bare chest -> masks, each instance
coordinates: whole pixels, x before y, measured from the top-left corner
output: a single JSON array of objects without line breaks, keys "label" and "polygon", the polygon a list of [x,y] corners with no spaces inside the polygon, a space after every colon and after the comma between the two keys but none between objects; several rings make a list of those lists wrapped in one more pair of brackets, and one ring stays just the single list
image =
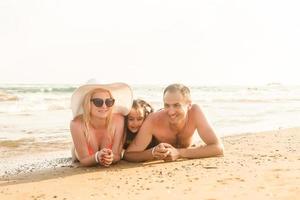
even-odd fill
[{"label": "bare chest", "polygon": [[183,130],[178,132],[178,131],[173,130],[168,127],[158,126],[157,127],[154,134],[155,137],[159,142],[168,143],[175,147],[180,148],[185,148],[191,145],[192,143],[192,137],[195,130],[195,126],[189,125],[187,125]]}]

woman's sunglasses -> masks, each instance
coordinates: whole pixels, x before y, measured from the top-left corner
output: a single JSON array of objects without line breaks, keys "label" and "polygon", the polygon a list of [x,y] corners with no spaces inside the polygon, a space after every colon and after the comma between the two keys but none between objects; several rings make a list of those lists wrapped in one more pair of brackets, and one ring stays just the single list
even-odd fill
[{"label": "woman's sunglasses", "polygon": [[111,98],[104,99],[98,98],[95,98],[91,99],[91,100],[96,107],[102,107],[105,102],[105,105],[108,107],[112,107],[114,105],[115,101],[115,99]]}]

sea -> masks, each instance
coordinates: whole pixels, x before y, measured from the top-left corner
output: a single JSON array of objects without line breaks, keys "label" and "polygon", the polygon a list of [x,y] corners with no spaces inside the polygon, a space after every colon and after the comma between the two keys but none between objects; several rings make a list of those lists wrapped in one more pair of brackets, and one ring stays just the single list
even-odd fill
[{"label": "sea", "polygon": [[[71,155],[70,151],[72,144],[72,140],[69,128],[69,123],[72,119],[72,115],[70,107],[70,99],[73,92],[79,85],[57,84],[0,84],[0,177],[4,179],[11,176],[47,168],[53,168],[71,166]],[[239,134],[250,134],[256,132],[294,127],[299,127],[300,119],[300,86],[283,85],[278,83],[272,83],[267,85],[255,86],[212,86],[188,85],[191,91],[193,103],[200,105],[205,115],[217,134],[221,137]],[[166,85],[132,85],[134,98],[140,98],[147,101],[157,110],[163,107],[163,90]],[[195,134],[194,140],[200,140],[199,136]]]}]

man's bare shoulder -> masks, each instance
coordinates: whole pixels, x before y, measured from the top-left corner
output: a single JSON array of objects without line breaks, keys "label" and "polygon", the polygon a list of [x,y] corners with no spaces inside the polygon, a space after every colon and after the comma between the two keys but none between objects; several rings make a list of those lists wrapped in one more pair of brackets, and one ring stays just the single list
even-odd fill
[{"label": "man's bare shoulder", "polygon": [[166,118],[166,114],[164,110],[160,110],[158,111],[157,111],[153,113],[152,113],[147,117],[147,121],[148,120],[154,123],[157,123],[162,122],[160,121]]},{"label": "man's bare shoulder", "polygon": [[148,115],[143,124],[143,127],[147,127],[147,129],[157,129],[155,128],[160,127],[164,120],[166,115],[164,111],[163,110],[159,110],[159,111],[154,112]]},{"label": "man's bare shoulder", "polygon": [[196,112],[202,112],[202,111],[201,107],[197,104],[192,104],[191,109],[191,111]]},{"label": "man's bare shoulder", "polygon": [[191,108],[190,109],[191,114],[194,115],[195,114],[196,115],[200,113],[202,113],[202,111],[201,107],[197,104],[192,104]]},{"label": "man's bare shoulder", "polygon": [[201,108],[198,104],[193,104],[190,109],[189,114],[189,116],[193,119],[198,120],[202,118],[203,114],[203,112]]}]

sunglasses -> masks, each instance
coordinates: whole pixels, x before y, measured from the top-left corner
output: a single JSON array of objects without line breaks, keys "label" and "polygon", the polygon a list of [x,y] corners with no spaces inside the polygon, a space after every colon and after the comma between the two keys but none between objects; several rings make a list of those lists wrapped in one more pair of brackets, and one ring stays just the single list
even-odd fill
[{"label": "sunglasses", "polygon": [[102,107],[105,102],[105,104],[107,107],[112,107],[114,105],[115,101],[115,99],[111,98],[104,99],[98,98],[95,98],[91,99],[91,103],[92,101],[93,103],[96,107]]}]

